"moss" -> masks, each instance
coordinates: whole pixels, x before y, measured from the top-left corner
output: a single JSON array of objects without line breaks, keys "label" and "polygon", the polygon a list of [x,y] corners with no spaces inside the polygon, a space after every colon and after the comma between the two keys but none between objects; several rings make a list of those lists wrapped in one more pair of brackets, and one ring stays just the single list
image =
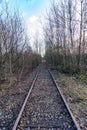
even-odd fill
[{"label": "moss", "polygon": [[15,78],[12,82],[12,85],[14,85],[18,82],[17,81]]},{"label": "moss", "polygon": [[78,97],[77,100],[79,102],[84,102],[84,99],[80,97]]},{"label": "moss", "polygon": [[78,73],[76,76],[76,78],[80,81],[84,83],[87,83],[87,75],[83,73]]},{"label": "moss", "polygon": [[60,84],[65,84],[66,83],[66,79],[62,78],[63,79],[57,79],[56,82]]},{"label": "moss", "polygon": [[17,82],[18,81],[14,79],[13,81],[12,79],[12,85],[10,87],[9,83],[10,82],[7,82],[1,85],[1,93],[6,91],[12,86],[14,86]]},{"label": "moss", "polygon": [[3,84],[2,86],[2,90],[5,90],[9,88],[9,84]]},{"label": "moss", "polygon": [[71,103],[83,103],[84,101],[85,100],[81,97],[77,97],[73,99]]}]

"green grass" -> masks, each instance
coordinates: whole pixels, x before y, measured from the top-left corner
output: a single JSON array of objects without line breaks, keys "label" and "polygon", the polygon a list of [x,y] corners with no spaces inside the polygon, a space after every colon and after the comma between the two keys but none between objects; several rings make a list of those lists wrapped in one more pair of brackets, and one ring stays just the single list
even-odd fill
[{"label": "green grass", "polygon": [[83,83],[87,83],[87,74],[85,73],[86,74],[82,73],[78,73],[77,75],[76,73],[76,78]]}]

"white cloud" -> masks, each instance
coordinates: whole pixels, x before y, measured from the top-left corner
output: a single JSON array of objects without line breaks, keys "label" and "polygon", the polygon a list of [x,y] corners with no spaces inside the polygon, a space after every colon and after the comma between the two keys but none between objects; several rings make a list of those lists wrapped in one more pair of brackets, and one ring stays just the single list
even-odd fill
[{"label": "white cloud", "polygon": [[28,23],[29,27],[28,25],[30,31],[37,30],[37,29],[39,25],[38,17],[34,16],[32,16],[28,19]]},{"label": "white cloud", "polygon": [[[43,44],[43,39],[44,39],[44,36],[43,36],[43,28],[41,23],[41,20],[40,17],[37,17],[37,16],[32,16],[28,18],[28,20],[27,20],[27,24],[26,24],[27,26],[26,27],[27,27],[27,32],[31,40],[31,45],[32,45],[32,47],[34,47],[33,44],[35,39],[38,38],[38,40],[42,42],[42,44]],[[44,53],[44,49],[43,49],[43,52],[42,53]],[[44,47],[41,47],[44,48]],[[42,46],[43,46],[43,45]]]},{"label": "white cloud", "polygon": [[27,30],[29,35],[30,35],[33,39],[38,31],[38,36],[41,36],[42,32],[42,28],[38,17],[36,16],[32,16],[28,18],[27,25]]}]

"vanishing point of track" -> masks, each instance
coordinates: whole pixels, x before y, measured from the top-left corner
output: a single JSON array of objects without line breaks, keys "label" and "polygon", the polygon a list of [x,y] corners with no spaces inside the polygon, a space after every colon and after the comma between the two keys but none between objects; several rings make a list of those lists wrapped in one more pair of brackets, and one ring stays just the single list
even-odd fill
[{"label": "vanishing point of track", "polygon": [[37,73],[35,78],[33,82],[26,98],[21,109],[17,118],[12,129],[13,130],[80,130],[80,129],[66,102],[60,90],[59,90],[57,85],[55,81],[53,76],[50,71],[49,72],[45,66],[41,66],[38,73]]}]

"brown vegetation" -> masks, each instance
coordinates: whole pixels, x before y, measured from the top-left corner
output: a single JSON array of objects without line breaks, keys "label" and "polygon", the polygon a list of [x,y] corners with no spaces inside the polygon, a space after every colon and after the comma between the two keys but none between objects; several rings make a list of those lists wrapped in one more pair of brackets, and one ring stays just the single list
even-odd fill
[{"label": "brown vegetation", "polygon": [[[27,71],[31,70],[37,66],[41,61],[41,57],[40,55],[33,52],[30,46],[30,42],[26,33],[25,28],[23,24],[22,17],[21,19],[20,15],[18,11],[13,11],[11,12],[8,5],[5,1],[2,1],[1,5],[0,14],[0,85],[4,83],[4,82],[8,82],[6,83],[10,85],[9,86],[13,85],[15,81],[17,80],[17,81],[21,78],[22,74],[26,72]],[[4,12],[4,13],[1,12],[5,11]],[[4,5],[4,10],[3,8]],[[14,79],[16,78],[16,80],[15,80]]]}]

